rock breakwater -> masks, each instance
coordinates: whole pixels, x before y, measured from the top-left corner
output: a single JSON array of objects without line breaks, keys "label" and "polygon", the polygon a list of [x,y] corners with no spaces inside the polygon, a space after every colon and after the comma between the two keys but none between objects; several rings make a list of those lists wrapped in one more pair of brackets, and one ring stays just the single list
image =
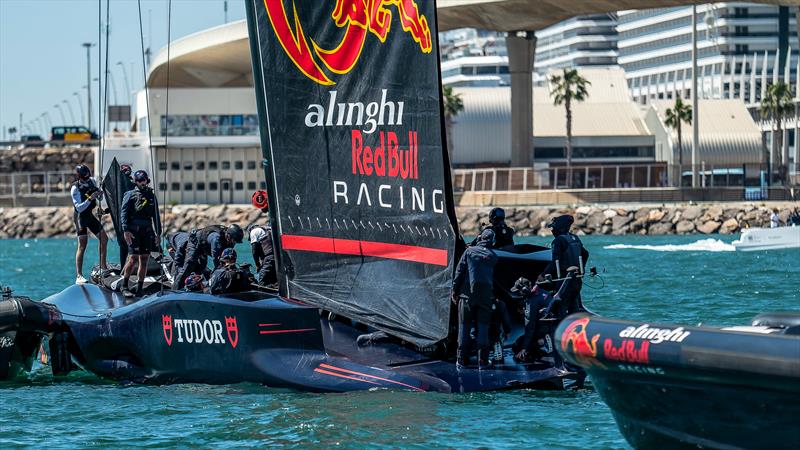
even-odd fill
[{"label": "rock breakwater", "polygon": [[[791,214],[794,204],[764,204],[742,203],[740,204],[672,205],[654,207],[638,206],[611,207],[583,206],[575,208],[539,207],[524,208],[520,207],[506,208],[507,223],[516,230],[519,236],[549,235],[549,230],[545,226],[551,218],[561,214],[572,214],[576,220],[572,230],[580,235],[602,234],[607,235],[641,234],[645,235],[686,234],[729,234],[738,233],[742,227],[767,227],[772,209],[777,207],[782,223],[786,222]],[[72,207],[37,207],[33,208],[0,208],[0,239],[22,238],[74,237],[73,211]],[[266,221],[266,216],[252,207],[243,205],[182,205],[168,207],[164,227],[167,232],[202,227],[207,225],[236,223],[245,226],[251,223]],[[489,208],[457,208],[461,233],[468,235],[476,235],[482,223],[487,223]],[[114,236],[110,217],[106,216],[103,221],[109,235]]]}]

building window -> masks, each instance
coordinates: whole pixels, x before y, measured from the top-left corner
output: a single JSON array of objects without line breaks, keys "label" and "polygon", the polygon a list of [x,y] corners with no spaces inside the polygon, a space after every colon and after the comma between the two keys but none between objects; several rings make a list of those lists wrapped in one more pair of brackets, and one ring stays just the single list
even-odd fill
[{"label": "building window", "polygon": [[222,170],[229,170],[231,165],[229,161],[223,161],[222,164]]},{"label": "building window", "polygon": [[209,164],[209,170],[217,170],[218,168],[218,163],[215,161],[210,161]]},{"label": "building window", "polygon": [[237,114],[235,115],[179,115],[161,116],[161,136],[215,136],[258,136],[258,117],[254,114]]},{"label": "building window", "polygon": [[167,184],[165,183],[159,183],[158,186],[159,191],[165,191],[167,187]]},{"label": "building window", "polygon": [[216,182],[209,182],[209,190],[213,191],[217,191],[218,189],[218,183]]},{"label": "building window", "polygon": [[244,168],[243,161],[235,161],[234,165],[234,169],[237,170],[241,170]]},{"label": "building window", "polygon": [[171,190],[174,191],[179,191],[180,189],[180,183],[176,182],[172,182],[174,183],[171,183]]},{"label": "building window", "polygon": [[260,186],[261,184],[261,189],[265,189],[267,188],[266,181],[261,181]]},{"label": "building window", "polygon": [[230,182],[226,181],[222,182],[222,190],[227,191],[231,190],[230,189]]},{"label": "building window", "polygon": [[205,162],[203,161],[198,161],[195,166],[196,170],[201,171],[205,169]]},{"label": "building window", "polygon": [[255,190],[257,185],[256,182],[252,181],[251,181],[247,183],[247,189],[250,190]]},{"label": "building window", "polygon": [[159,162],[159,170],[162,171],[166,171],[167,169],[167,163],[165,162]]},{"label": "building window", "polygon": [[172,170],[180,170],[180,162],[174,161],[176,162],[171,162],[171,166],[170,164]]},{"label": "building window", "polygon": [[196,186],[196,190],[199,191],[204,191],[205,189],[205,183],[203,182],[198,182]]},{"label": "building window", "polygon": [[252,160],[247,162],[247,169],[252,170],[256,169],[256,161],[252,161]]},{"label": "building window", "polygon": [[240,191],[244,189],[244,185],[243,182],[235,182],[234,186],[235,188],[235,190]]},{"label": "building window", "polygon": [[188,183],[184,183],[184,190],[187,191],[192,191],[193,187],[193,184],[190,182],[186,182]]},{"label": "building window", "polygon": [[183,165],[184,170],[191,171],[193,166],[191,161],[187,161],[185,162],[184,163],[184,167]]}]

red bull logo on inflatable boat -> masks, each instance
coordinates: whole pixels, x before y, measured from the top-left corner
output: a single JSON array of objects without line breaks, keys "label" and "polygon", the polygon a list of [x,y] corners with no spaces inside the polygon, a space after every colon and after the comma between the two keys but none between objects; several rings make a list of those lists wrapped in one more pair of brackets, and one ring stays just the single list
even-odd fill
[{"label": "red bull logo on inflatable boat", "polygon": [[409,34],[418,45],[422,53],[429,53],[433,50],[431,32],[426,16],[420,15],[418,6],[414,0],[337,0],[331,16],[335,26],[344,29],[344,34],[338,44],[332,48],[322,48],[317,42],[321,39],[307,36],[297,12],[295,0],[291,1],[291,11],[287,11],[284,0],[263,0],[271,26],[282,47],[294,64],[305,76],[322,85],[331,85],[335,84],[322,68],[323,64],[331,73],[340,75],[348,73],[356,66],[369,33],[384,44],[391,27],[393,14],[396,12],[403,31]]},{"label": "red bull logo on inflatable boat", "polygon": [[562,350],[566,352],[571,345],[571,353],[574,354],[576,360],[579,364],[592,365],[598,365],[602,367],[602,364],[595,359],[597,355],[597,342],[600,337],[599,333],[595,335],[589,340],[586,330],[591,318],[585,317],[574,321],[563,331],[561,338],[561,344]]}]

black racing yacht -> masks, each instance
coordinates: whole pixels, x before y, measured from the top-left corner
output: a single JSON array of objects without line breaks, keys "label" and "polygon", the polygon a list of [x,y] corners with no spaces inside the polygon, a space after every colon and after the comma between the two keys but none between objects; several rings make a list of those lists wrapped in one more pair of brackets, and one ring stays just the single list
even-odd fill
[{"label": "black racing yacht", "polygon": [[663,325],[607,319],[583,314],[568,316],[556,330],[557,349],[566,360],[586,370],[595,388],[611,410],[620,430],[634,448],[708,448],[723,449],[746,448],[798,448],[800,439],[800,313],[766,313],[755,317],[750,325],[721,328]]},{"label": "black racing yacht", "polygon": [[[455,309],[449,300],[454,267],[464,247],[456,219],[448,154],[445,145],[435,1],[395,1],[368,8],[358,1],[347,11],[327,2],[286,2],[279,0],[246,0],[256,98],[279,282],[276,292],[258,291],[219,296],[169,290],[162,267],[155,265],[141,298],[127,299],[115,291],[115,274],[95,275],[92,284],[74,285],[39,302],[9,295],[0,304],[0,380],[28,371],[44,336],[52,372],[60,375],[79,367],[105,378],[144,383],[221,383],[254,382],[309,391],[335,392],[381,388],[421,391],[464,392],[522,388],[561,389],[582,384],[585,372],[555,369],[553,350],[545,348],[535,362],[519,363],[512,358],[515,342],[522,333],[522,315],[508,289],[519,275],[534,279],[550,260],[550,250],[526,244],[499,249],[495,291],[511,312],[514,328],[508,340],[499,342],[491,369],[457,368],[455,364]],[[112,173],[106,180],[119,198]]]}]

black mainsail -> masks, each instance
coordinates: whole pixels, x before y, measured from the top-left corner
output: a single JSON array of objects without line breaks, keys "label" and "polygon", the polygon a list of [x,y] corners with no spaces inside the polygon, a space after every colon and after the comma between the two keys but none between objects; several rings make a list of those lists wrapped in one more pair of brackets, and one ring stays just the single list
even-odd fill
[{"label": "black mainsail", "polygon": [[[114,227],[118,243],[124,243],[125,241],[119,220],[121,207],[124,195],[128,191],[134,189],[135,185],[128,176],[122,173],[118,162],[115,157],[111,163],[102,183],[106,201]],[[120,267],[124,266],[127,257],[128,245],[120,244]]]},{"label": "black mainsail", "polygon": [[443,139],[435,2],[418,0],[350,1],[246,0],[261,137],[281,281],[281,293],[370,325],[422,346],[445,338],[448,332],[450,285],[456,238],[449,167]]}]

